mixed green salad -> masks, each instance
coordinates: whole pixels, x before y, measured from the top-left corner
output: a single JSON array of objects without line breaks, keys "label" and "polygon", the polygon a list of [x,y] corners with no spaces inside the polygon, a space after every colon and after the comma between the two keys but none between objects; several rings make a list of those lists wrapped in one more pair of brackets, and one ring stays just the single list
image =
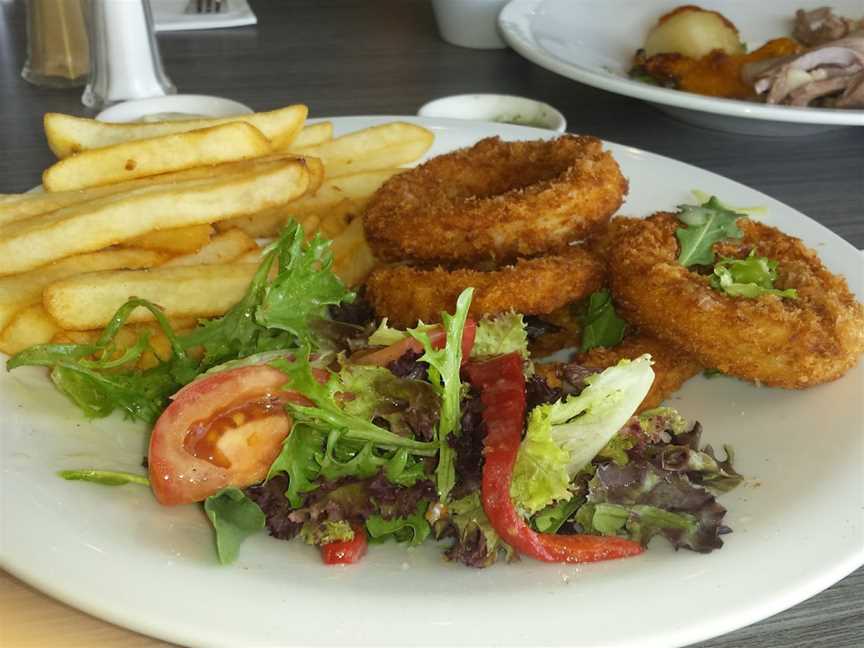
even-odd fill
[{"label": "mixed green salad", "polygon": [[[177,335],[157,305],[135,298],[120,308],[100,339],[92,344],[51,344],[29,348],[8,360],[8,369],[29,365],[48,366],[54,384],[89,417],[104,417],[116,411],[152,425],[146,475],[96,470],[63,471],[60,476],[111,485],[148,485],[162,505],[202,504],[215,532],[217,556],[223,564],[235,560],[245,537],[266,529],[272,537],[318,545],[325,564],[356,562],[372,543],[392,542],[412,546],[439,540],[447,558],[476,568],[522,555],[550,562],[584,562],[637,555],[658,534],[677,547],[706,552],[722,547],[725,511],[714,496],[740,483],[728,449],[723,460],[700,441],[701,428],[667,407],[634,414],[654,380],[649,356],[631,359],[563,388],[553,388],[534,372],[523,318],[518,312],[476,322],[468,316],[473,291],[464,291],[453,314],[442,314],[442,323],[398,331],[372,317],[370,309],[332,273],[329,243],[317,237],[306,243],[300,226],[292,222],[267,250],[243,300],[221,318],[205,321],[189,334]],[[138,360],[152,349],[146,332],[131,346],[119,347],[115,336],[134,309],[148,308],[169,340],[173,354],[147,370],[138,369]],[[604,295],[598,294],[589,305],[586,340],[615,337],[619,325]]]}]

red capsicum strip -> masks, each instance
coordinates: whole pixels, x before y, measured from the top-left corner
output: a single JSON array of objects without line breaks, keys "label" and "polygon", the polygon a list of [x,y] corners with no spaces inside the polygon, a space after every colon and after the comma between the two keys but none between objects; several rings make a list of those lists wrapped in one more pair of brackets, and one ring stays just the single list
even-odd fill
[{"label": "red capsicum strip", "polygon": [[354,532],[354,538],[349,541],[341,541],[333,542],[321,545],[320,549],[323,562],[328,565],[343,564],[351,564],[360,560],[366,553],[368,547],[367,538],[365,531],[361,526],[356,525],[352,525]]},{"label": "red capsicum strip", "polygon": [[522,359],[517,352],[482,362],[470,363],[463,368],[469,380],[479,392],[484,409],[482,416],[487,430],[483,450],[485,460],[482,477],[482,501],[484,510],[492,526],[502,539],[520,553],[543,561],[573,563],[593,562],[637,555],[644,550],[640,544],[622,538],[587,535],[561,535],[537,533],[530,528],[517,512],[510,497],[510,486],[524,426],[526,403]]}]

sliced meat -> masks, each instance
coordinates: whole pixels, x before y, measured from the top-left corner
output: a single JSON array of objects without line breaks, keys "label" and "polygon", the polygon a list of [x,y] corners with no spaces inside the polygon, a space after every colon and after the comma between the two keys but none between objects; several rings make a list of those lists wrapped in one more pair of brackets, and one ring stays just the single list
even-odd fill
[{"label": "sliced meat", "polygon": [[841,16],[835,15],[830,7],[823,7],[808,11],[802,9],[796,10],[793,34],[794,38],[804,45],[811,47],[820,45],[843,38],[855,30],[864,26],[861,21],[857,21]]},{"label": "sliced meat", "polygon": [[806,106],[818,99],[830,98],[824,105],[846,108],[860,107],[864,104],[860,103],[859,76],[864,70],[864,31],[856,31],[846,37],[806,51],[800,54],[781,58],[770,64],[763,61],[756,65],[742,68],[742,78],[751,81],[757,94],[764,95],[767,103]]}]

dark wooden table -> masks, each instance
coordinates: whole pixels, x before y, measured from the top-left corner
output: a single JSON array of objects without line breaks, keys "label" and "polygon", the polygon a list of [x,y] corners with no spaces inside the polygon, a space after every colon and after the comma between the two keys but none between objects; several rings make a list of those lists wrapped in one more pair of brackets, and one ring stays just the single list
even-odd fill
[{"label": "dark wooden table", "polygon": [[[564,112],[570,129],[666,155],[720,173],[768,194],[815,218],[856,246],[864,249],[864,128],[847,128],[807,137],[771,138],[748,137],[711,131],[681,123],[642,102],[606,93],[568,80],[529,63],[510,50],[473,51],[448,45],[438,38],[429,3],[422,0],[326,0],[261,0],[252,3],[259,19],[258,27],[216,31],[161,34],[159,41],[166,70],[181,92],[228,96],[261,110],[297,101],[309,104],[313,116],[380,114],[414,114],[420,105],[435,97],[466,92],[498,92],[529,96],[551,103]],[[41,171],[52,161],[41,130],[41,115],[48,110],[87,115],[80,101],[80,91],[39,90],[19,78],[25,44],[22,1],[0,5],[0,193],[22,191],[38,183]],[[864,646],[864,569],[860,569],[835,586],[792,609],[737,632],[699,644],[703,648],[831,646],[837,648]]]}]

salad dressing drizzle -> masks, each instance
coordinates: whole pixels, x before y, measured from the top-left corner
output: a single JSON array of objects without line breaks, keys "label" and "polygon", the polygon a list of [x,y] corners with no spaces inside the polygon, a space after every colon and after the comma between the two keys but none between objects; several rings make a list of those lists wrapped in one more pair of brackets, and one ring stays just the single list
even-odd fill
[{"label": "salad dressing drizzle", "polygon": [[283,403],[282,399],[269,393],[264,398],[235,407],[227,409],[210,418],[196,422],[190,425],[183,444],[186,451],[197,458],[202,459],[218,467],[231,468],[231,460],[219,449],[219,443],[224,435],[251,422],[268,418],[282,411]]}]

